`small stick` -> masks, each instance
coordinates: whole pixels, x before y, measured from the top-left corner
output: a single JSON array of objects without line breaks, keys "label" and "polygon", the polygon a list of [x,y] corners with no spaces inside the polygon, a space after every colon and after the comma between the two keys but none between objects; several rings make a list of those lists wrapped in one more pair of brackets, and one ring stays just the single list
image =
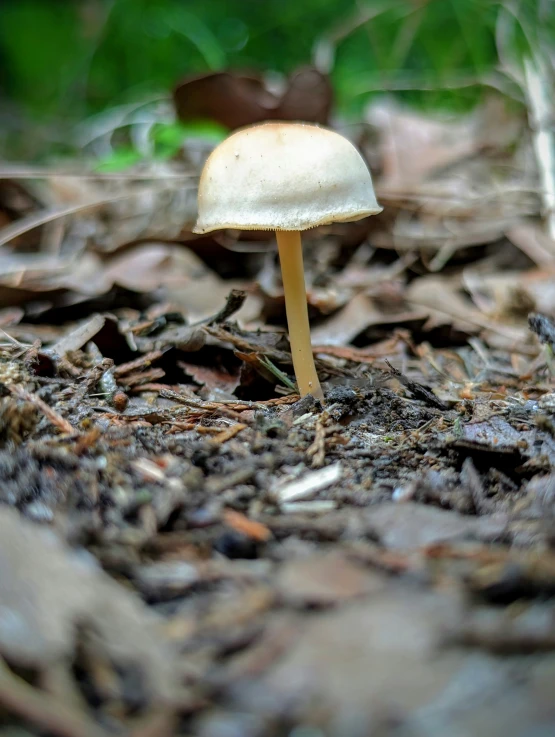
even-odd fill
[{"label": "small stick", "polygon": [[233,509],[227,508],[222,512],[222,517],[225,524],[235,530],[259,542],[265,542],[274,536],[268,527],[262,523],[251,519],[245,515]]},{"label": "small stick", "polygon": [[213,439],[213,443],[214,442],[218,444],[223,444],[237,435],[243,430],[247,428],[247,424],[237,423],[231,427],[218,433]]},{"label": "small stick", "polygon": [[218,410],[224,407],[234,410],[238,412],[250,409],[264,409],[268,407],[293,404],[300,400],[299,395],[290,395],[257,402],[253,402],[245,400],[220,400],[217,402],[205,402],[199,399],[182,395],[162,385],[159,390],[161,398],[172,399],[184,405],[196,408],[208,410]]},{"label": "small stick", "polygon": [[49,421],[63,433],[72,434],[77,434],[77,430],[66,419],[61,416],[45,402],[40,397],[25,390],[21,386],[13,385],[8,387],[13,395],[22,400],[30,403],[37,407]]},{"label": "small stick", "polygon": [[11,672],[2,658],[0,662],[0,705],[3,711],[19,717],[26,722],[32,724],[42,733],[47,733],[61,737],[107,737],[108,733],[89,719],[87,715],[71,708],[66,704],[54,699],[49,695],[33,687]]},{"label": "small stick", "polygon": [[163,351],[151,351],[138,358],[126,363],[121,364],[114,368],[113,372],[115,377],[119,377],[124,375],[146,367],[163,356]]},{"label": "small stick", "polygon": [[146,392],[159,393],[163,390],[168,389],[168,385],[164,384],[148,382],[149,383],[142,384],[129,390],[130,393],[142,393]]},{"label": "small stick", "polygon": [[130,374],[120,377],[120,383],[128,388],[135,387],[139,387],[143,384],[150,384],[165,376],[165,372],[163,369],[154,367],[144,371]]},{"label": "small stick", "polygon": [[315,435],[314,440],[310,447],[307,450],[307,456],[312,459],[312,468],[319,468],[323,466],[325,461],[325,457],[326,423],[329,418],[328,412],[324,411],[317,419],[315,429]]},{"label": "small stick", "polygon": [[528,58],[524,60],[525,88],[529,113],[530,126],[532,130],[533,143],[542,187],[541,191],[543,207],[549,235],[555,242],[555,144],[551,122],[554,111],[548,86],[547,75],[542,61],[537,55],[534,59]]},{"label": "small stick", "polygon": [[191,431],[196,431],[200,434],[206,434],[217,435],[221,433],[221,428],[217,427],[204,426],[199,424],[191,423],[172,422],[168,421],[167,423],[160,423],[163,424],[172,424],[171,425],[166,434],[174,434],[178,432]]}]

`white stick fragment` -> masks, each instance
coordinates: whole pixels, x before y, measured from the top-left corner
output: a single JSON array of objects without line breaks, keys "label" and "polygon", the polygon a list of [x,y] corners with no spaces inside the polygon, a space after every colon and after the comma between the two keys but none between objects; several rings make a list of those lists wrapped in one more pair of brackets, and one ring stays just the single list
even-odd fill
[{"label": "white stick fragment", "polygon": [[338,481],[343,476],[343,469],[340,463],[336,463],[331,465],[304,475],[301,479],[286,484],[274,490],[274,496],[280,505],[308,498]]},{"label": "white stick fragment", "polygon": [[537,57],[533,59],[529,58],[524,60],[525,86],[529,116],[529,120],[532,132],[534,150],[539,170],[542,193],[542,201],[548,233],[555,243],[555,145],[553,131],[553,118],[554,110],[551,102],[552,98],[548,86],[548,79],[541,60]]},{"label": "white stick fragment", "polygon": [[308,514],[310,515],[321,514],[337,509],[337,502],[333,500],[310,500],[308,501],[304,501],[285,503],[281,504],[281,511],[285,514]]}]

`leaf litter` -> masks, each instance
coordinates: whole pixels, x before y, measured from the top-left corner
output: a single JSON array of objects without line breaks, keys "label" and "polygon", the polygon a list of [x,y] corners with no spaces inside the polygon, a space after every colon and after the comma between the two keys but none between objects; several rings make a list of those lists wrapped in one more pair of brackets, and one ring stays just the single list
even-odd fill
[{"label": "leaf litter", "polygon": [[[305,255],[315,357],[326,395],[326,406],[296,394],[276,255],[267,234],[224,233],[201,240],[191,232],[200,159],[185,148],[169,165],[142,165],[117,177],[94,173],[8,170],[0,181],[0,344],[0,723],[4,729],[71,737],[112,735],[319,735],[343,737],[461,734],[549,734],[555,724],[551,693],[555,675],[555,442],[553,241],[543,228],[539,172],[527,120],[496,97],[467,119],[434,118],[376,102],[365,114],[366,132],[350,131],[371,163],[384,213],[361,223],[338,224],[308,234]],[[260,77],[218,73],[182,82],[173,93],[182,120],[202,113],[230,127],[279,116],[326,122],[331,104],[329,82],[319,71],[305,68],[277,92]],[[312,100],[302,91],[318,77],[317,94]]]}]

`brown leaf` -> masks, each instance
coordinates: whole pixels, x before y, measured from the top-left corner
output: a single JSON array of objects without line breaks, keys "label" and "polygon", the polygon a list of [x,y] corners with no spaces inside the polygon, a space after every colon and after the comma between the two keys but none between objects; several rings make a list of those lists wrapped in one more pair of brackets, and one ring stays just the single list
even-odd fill
[{"label": "brown leaf", "polygon": [[380,102],[372,105],[367,112],[367,120],[380,130],[383,173],[382,185],[390,189],[403,189],[425,179],[434,172],[474,153],[479,145],[477,126],[474,118],[462,119],[432,118],[426,115],[399,108]]},{"label": "brown leaf", "polygon": [[335,605],[366,594],[375,592],[383,588],[384,579],[376,574],[365,570],[361,565],[352,562],[339,552],[332,552],[327,554],[317,554],[300,559],[292,559],[283,565],[278,575],[277,584],[282,597],[288,602],[298,606],[324,606]]},{"label": "brown leaf", "polygon": [[264,87],[260,77],[222,72],[217,72],[186,79],[178,84],[174,91],[174,102],[179,119],[185,121],[204,118],[216,121],[232,129],[264,120],[267,110],[275,106],[275,99]]},{"label": "brown leaf", "polygon": [[317,70],[308,67],[297,70],[291,77],[285,90],[281,96],[273,94],[265,85],[264,81],[260,76],[229,72],[217,72],[186,79],[177,85],[174,91],[174,103],[180,120],[210,119],[232,129],[269,120],[301,120],[318,123],[327,123],[332,103],[332,89],[328,78]]},{"label": "brown leaf", "polygon": [[371,326],[384,326],[388,332],[391,324],[395,326],[408,323],[415,325],[422,324],[427,316],[421,311],[412,311],[394,312],[390,310],[381,310],[373,299],[364,293],[359,293],[346,306],[311,331],[313,343],[319,345],[345,345],[361,334]]},{"label": "brown leaf", "polygon": [[0,653],[12,663],[41,669],[66,659],[70,661],[74,658],[80,627],[89,626],[94,633],[97,652],[124,668],[135,667],[154,701],[172,699],[176,677],[171,654],[156,630],[156,620],[139,601],[107,576],[89,559],[76,555],[64,546],[50,530],[44,530],[21,519],[17,512],[7,508],[0,511],[0,597],[3,615],[0,619]]},{"label": "brown leaf", "polygon": [[452,510],[446,510],[409,502],[398,503],[388,502],[375,506],[364,515],[370,532],[378,538],[385,548],[404,550],[421,548],[447,541],[475,540],[490,534],[489,530],[494,529],[498,535],[502,533],[506,524],[505,518],[501,515],[481,518],[464,516]]},{"label": "brown leaf", "polygon": [[530,312],[536,310],[543,313],[552,314],[555,306],[555,291],[553,287],[553,267],[549,268],[533,269],[527,271],[515,270],[494,271],[490,273],[484,273],[476,269],[468,268],[464,274],[464,285],[471,295],[474,302],[487,316],[506,323],[518,321],[524,322]]},{"label": "brown leaf", "polygon": [[441,692],[460,667],[461,662],[439,648],[446,622],[458,622],[461,616],[460,607],[456,598],[445,593],[427,594],[415,588],[408,592],[393,588],[377,596],[321,614],[309,623],[301,620],[296,622],[297,638],[275,663],[269,657],[261,673],[256,673],[256,683],[238,679],[232,680],[234,693],[240,695],[242,705],[256,714],[267,714],[269,710],[289,709],[294,703],[294,714],[301,723],[329,724],[329,735],[348,735],[393,734],[385,730],[373,730],[378,718],[397,718],[409,708],[425,707]]},{"label": "brown leaf", "polygon": [[290,77],[288,90],[286,90],[276,111],[276,117],[282,120],[300,120],[324,124],[328,122],[333,99],[333,93],[329,78],[314,68],[306,67],[298,70]]},{"label": "brown leaf", "polygon": [[231,373],[224,368],[200,365],[184,361],[178,361],[177,364],[181,369],[197,383],[206,387],[211,390],[218,389],[232,394],[238,386],[240,382],[239,371]]}]

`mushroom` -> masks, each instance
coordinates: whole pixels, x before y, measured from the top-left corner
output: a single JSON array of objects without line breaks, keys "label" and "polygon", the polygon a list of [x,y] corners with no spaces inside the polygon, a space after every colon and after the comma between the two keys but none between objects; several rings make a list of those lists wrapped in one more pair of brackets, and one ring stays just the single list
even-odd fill
[{"label": "mushroom", "polygon": [[301,396],[312,394],[315,398],[323,399],[323,394],[315,367],[311,344],[303,266],[301,231],[335,222],[350,222],[378,213],[382,208],[377,204],[368,167],[353,144],[338,133],[313,125],[275,122],[252,126],[234,133],[220,144],[208,158],[201,175],[198,196],[198,219],[193,232],[201,234],[227,228],[246,230],[276,230],[293,364]]}]

